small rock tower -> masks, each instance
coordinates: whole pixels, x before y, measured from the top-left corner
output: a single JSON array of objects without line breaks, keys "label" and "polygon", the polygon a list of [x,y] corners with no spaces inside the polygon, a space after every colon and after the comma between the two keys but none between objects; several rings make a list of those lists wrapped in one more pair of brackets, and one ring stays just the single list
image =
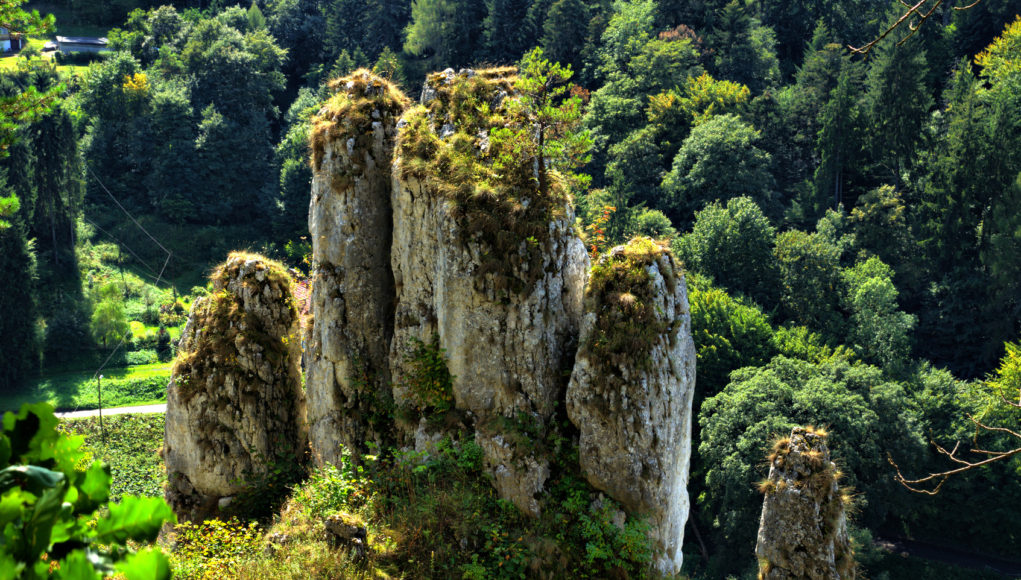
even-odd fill
[{"label": "small rock tower", "polygon": [[756,548],[760,580],[804,579],[817,580],[846,580],[855,578],[856,568],[847,532],[845,509],[848,496],[839,489],[840,472],[832,461],[826,443],[827,433],[820,429],[795,427],[789,437],[777,441],[769,458],[771,464],[768,478],[759,486],[765,495]]},{"label": "small rock tower", "polygon": [[580,347],[566,395],[568,417],[579,430],[579,462],[588,482],[622,503],[629,513],[647,516],[652,526],[651,534],[661,552],[655,567],[665,575],[677,574],[681,568],[683,532],[690,508],[687,487],[690,460],[691,412],[695,381],[695,353],[690,331],[690,314],[683,274],[669,252],[651,239],[640,237],[614,249],[594,266],[586,292]]},{"label": "small rock tower", "polygon": [[235,252],[212,273],[213,293],[194,302],[181,340],[168,391],[164,454],[169,480],[166,498],[181,520],[202,520],[226,509],[240,492],[251,491],[247,482],[257,481],[272,462],[300,460],[308,443],[304,423],[305,405],[300,376],[299,316],[291,292],[291,278],[282,265],[257,255]]}]

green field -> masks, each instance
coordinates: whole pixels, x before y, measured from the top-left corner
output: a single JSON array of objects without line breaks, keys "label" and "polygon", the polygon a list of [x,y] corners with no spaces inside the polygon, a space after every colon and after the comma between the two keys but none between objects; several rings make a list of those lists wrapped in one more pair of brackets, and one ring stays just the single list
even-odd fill
[{"label": "green field", "polygon": [[[0,411],[16,411],[22,403],[48,401],[60,411],[93,409],[98,408],[98,392],[94,369],[86,371],[68,372],[49,375],[39,379],[29,387],[17,393],[0,395]],[[160,403],[166,401],[166,388],[170,375],[170,363],[157,363],[130,367],[105,369],[102,373],[103,408]]]},{"label": "green field", "polygon": [[59,428],[63,431],[84,436],[86,450],[92,453],[94,459],[99,459],[110,465],[112,478],[111,500],[116,501],[124,494],[162,497],[166,476],[161,455],[164,436],[164,415],[160,413],[148,414],[120,415],[104,418],[105,440],[97,417],[63,420]]}]

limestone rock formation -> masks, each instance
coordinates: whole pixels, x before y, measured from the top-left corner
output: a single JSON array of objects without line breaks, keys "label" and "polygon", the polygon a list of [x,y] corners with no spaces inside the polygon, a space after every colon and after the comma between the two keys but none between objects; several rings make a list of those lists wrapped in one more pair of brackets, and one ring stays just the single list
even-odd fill
[{"label": "limestone rock formation", "polygon": [[580,432],[579,451],[580,465],[589,482],[621,503],[630,514],[646,515],[652,525],[651,535],[661,551],[656,566],[662,574],[678,574],[682,560],[681,546],[689,509],[687,486],[690,454],[692,400],[695,384],[695,355],[685,283],[680,269],[667,250],[648,239],[638,239],[612,250],[595,265],[586,294],[585,315],[580,338],[581,345],[566,396],[568,416]]},{"label": "limestone rock formation", "polygon": [[[406,432],[429,434],[420,411],[430,406],[405,377],[414,374],[414,348],[438,337],[450,371],[453,405],[470,419],[499,493],[527,513],[539,514],[538,496],[549,473],[547,459],[534,453],[535,444],[525,444],[517,427],[535,425],[542,434],[565,387],[564,373],[570,366],[577,336],[588,257],[573,228],[574,217],[564,189],[556,182],[546,192],[536,188],[531,160],[524,159],[494,176],[489,132],[500,123],[508,122],[502,107],[514,69],[493,69],[485,71],[447,71],[429,77],[423,105],[410,109],[402,120],[394,166],[392,262],[397,296],[394,335],[390,355],[395,405],[404,411]],[[480,114],[478,107],[465,107],[470,102],[491,104],[491,115]]]},{"label": "limestone rock formation", "polygon": [[622,504],[629,514],[648,517],[660,556],[656,567],[671,575],[679,570],[681,541],[688,510],[687,484],[695,362],[684,279],[669,253],[648,239],[615,250],[595,267],[586,299],[590,261],[576,229],[566,180],[536,147],[535,122],[514,90],[515,68],[430,74],[419,105],[406,108],[397,123],[392,122],[405,101],[384,82],[361,71],[336,83],[339,92],[321,112],[313,137],[315,178],[310,218],[314,252],[313,330],[308,344],[312,442],[321,461],[335,462],[339,443],[358,448],[361,439],[387,440],[387,427],[376,419],[393,417],[390,433],[399,445],[429,454],[444,436],[463,432],[476,439],[498,494],[530,515],[541,515],[543,494],[553,468],[549,449],[570,440],[559,430],[565,409],[580,432],[581,465],[592,485]]},{"label": "limestone rock formation", "polygon": [[759,561],[759,578],[765,580],[797,579],[826,580],[843,580],[855,577],[855,564],[848,537],[844,505],[848,499],[839,489],[839,471],[832,461],[826,443],[826,433],[821,430],[795,427],[789,437],[777,442],[770,457],[769,477],[759,487],[765,494],[755,554]]},{"label": "limestone rock formation", "polygon": [[307,372],[310,435],[317,461],[335,463],[340,459],[341,445],[364,453],[366,440],[384,446],[392,430],[388,418],[390,402],[389,348],[393,325],[394,284],[390,261],[392,219],[390,187],[391,163],[398,118],[409,101],[396,87],[362,69],[330,85],[336,92],[315,118],[312,137],[314,174],[308,227],[313,240],[312,298],[315,317],[307,344],[308,353]]},{"label": "limestone rock formation", "polygon": [[302,455],[307,442],[299,364],[299,316],[291,294],[291,279],[282,266],[252,254],[234,253],[213,273],[213,294],[195,301],[181,339],[168,390],[164,452],[169,481],[166,498],[182,520],[199,519],[218,513],[275,461],[293,461]]}]

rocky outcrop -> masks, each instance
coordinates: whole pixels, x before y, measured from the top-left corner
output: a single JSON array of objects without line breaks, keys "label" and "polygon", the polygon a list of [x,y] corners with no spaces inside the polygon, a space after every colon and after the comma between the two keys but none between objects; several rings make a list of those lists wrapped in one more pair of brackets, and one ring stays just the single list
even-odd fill
[{"label": "rocky outcrop", "polygon": [[167,499],[181,520],[202,519],[220,512],[242,491],[259,492],[249,488],[275,461],[293,462],[302,456],[307,441],[304,423],[304,404],[299,367],[299,318],[291,293],[291,279],[282,266],[256,255],[234,252],[212,275],[213,293],[195,301],[181,339],[168,390],[164,451],[168,477]]},{"label": "rocky outcrop", "polygon": [[652,526],[651,535],[659,547],[658,570],[667,575],[679,573],[682,561],[681,544],[689,510],[687,488],[690,453],[692,399],[695,385],[695,353],[690,331],[690,314],[683,275],[668,251],[649,239],[635,239],[627,245],[615,248],[594,266],[585,297],[585,315],[580,338],[581,345],[566,394],[568,416],[580,432],[579,459],[586,480],[621,503],[629,513],[647,517]]},{"label": "rocky outcrop", "polygon": [[755,554],[759,561],[759,578],[765,580],[797,579],[826,580],[843,580],[855,577],[855,564],[847,533],[845,506],[849,497],[839,489],[839,471],[832,461],[826,443],[826,433],[822,430],[796,427],[789,437],[779,440],[771,453],[769,477],[759,487],[765,494]]},{"label": "rocky outcrop", "polygon": [[398,117],[408,103],[403,94],[390,84],[362,69],[330,85],[335,92],[314,120],[312,141],[314,172],[308,229],[313,239],[312,306],[315,316],[306,348],[308,352],[307,375],[310,436],[318,463],[337,463],[343,446],[363,453],[369,440],[382,447],[392,440],[389,417],[391,405],[389,347],[393,332],[394,283],[390,260],[392,232],[391,187],[391,164]]},{"label": "rocky outcrop", "polygon": [[[415,382],[406,379],[415,374],[415,348],[436,338],[445,351],[454,408],[470,419],[499,493],[527,513],[539,514],[538,497],[549,474],[548,459],[535,452],[535,442],[522,440],[542,436],[565,386],[565,370],[570,369],[577,336],[588,257],[573,228],[574,217],[565,193],[557,183],[545,192],[536,187],[530,159],[493,177],[489,134],[495,123],[505,121],[500,102],[510,88],[503,76],[513,69],[447,72],[430,77],[422,104],[404,115],[394,167],[392,260],[397,296],[396,319],[391,354],[395,406],[403,410],[406,432],[429,434],[428,405]],[[458,104],[467,99],[494,104],[490,118]]]},{"label": "rocky outcrop", "polygon": [[594,268],[586,297],[590,261],[576,229],[566,179],[539,154],[534,121],[513,91],[514,68],[448,71],[429,75],[420,104],[407,108],[395,125],[393,121],[404,101],[384,82],[360,71],[335,83],[338,93],[319,115],[311,143],[316,171],[310,217],[314,254],[313,328],[308,355],[313,447],[322,461],[335,462],[340,444],[358,448],[362,439],[386,440],[388,427],[377,419],[393,420],[391,434],[399,445],[429,455],[447,435],[467,434],[480,445],[485,466],[499,495],[530,515],[541,515],[542,497],[552,473],[551,448],[570,451],[572,430],[565,422],[565,408],[578,429],[581,466],[592,485],[623,505],[629,515],[648,518],[660,556],[656,567],[668,574],[679,572],[681,539],[688,510],[687,485],[695,359],[683,276],[667,251],[648,239],[615,250]]}]

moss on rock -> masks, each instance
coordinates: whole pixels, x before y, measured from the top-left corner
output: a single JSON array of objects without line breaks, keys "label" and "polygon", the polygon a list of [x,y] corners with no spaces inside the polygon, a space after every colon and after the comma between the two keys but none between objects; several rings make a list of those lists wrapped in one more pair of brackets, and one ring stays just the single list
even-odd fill
[{"label": "moss on rock", "polygon": [[292,280],[283,265],[254,254],[235,252],[212,273],[213,293],[195,301],[182,337],[168,390],[164,455],[168,473],[167,499],[181,519],[202,519],[225,511],[247,512],[282,489],[276,475],[299,473],[306,446],[305,405],[299,366],[299,315],[291,291]]},{"label": "moss on rock", "polygon": [[513,133],[531,124],[509,104],[515,100],[516,66],[477,70],[447,71],[428,75],[421,104],[409,110],[402,121],[397,146],[401,178],[424,181],[428,191],[450,202],[450,209],[459,226],[463,241],[481,243],[484,253],[478,278],[493,274],[499,288],[519,292],[527,291],[541,275],[542,258],[552,221],[566,218],[570,212],[568,189],[560,175],[551,167],[549,184],[545,191],[541,190],[536,175],[536,161],[529,151],[530,145]]},{"label": "moss on rock", "polygon": [[[362,68],[330,82],[329,86],[335,93],[312,120],[312,129],[310,133],[310,144],[313,168],[317,171],[321,166],[327,143],[336,140],[354,140],[353,147],[367,150],[371,144],[374,122],[397,119],[411,102],[396,85],[385,79],[374,75],[367,69]],[[342,189],[345,184],[337,182],[334,187],[337,191]],[[339,180],[344,176],[333,176]]]},{"label": "moss on rock", "polygon": [[658,265],[657,271],[663,276],[667,289],[672,293],[676,287],[678,273],[673,259],[667,246],[648,238],[635,238],[625,245],[614,248],[593,266],[586,293],[586,312],[594,312],[597,318],[594,332],[584,346],[592,360],[601,362],[604,371],[611,371],[627,363],[642,368],[648,363],[648,355],[655,341],[666,332],[675,332],[674,323],[658,315],[655,304],[657,294],[652,265]]}]

